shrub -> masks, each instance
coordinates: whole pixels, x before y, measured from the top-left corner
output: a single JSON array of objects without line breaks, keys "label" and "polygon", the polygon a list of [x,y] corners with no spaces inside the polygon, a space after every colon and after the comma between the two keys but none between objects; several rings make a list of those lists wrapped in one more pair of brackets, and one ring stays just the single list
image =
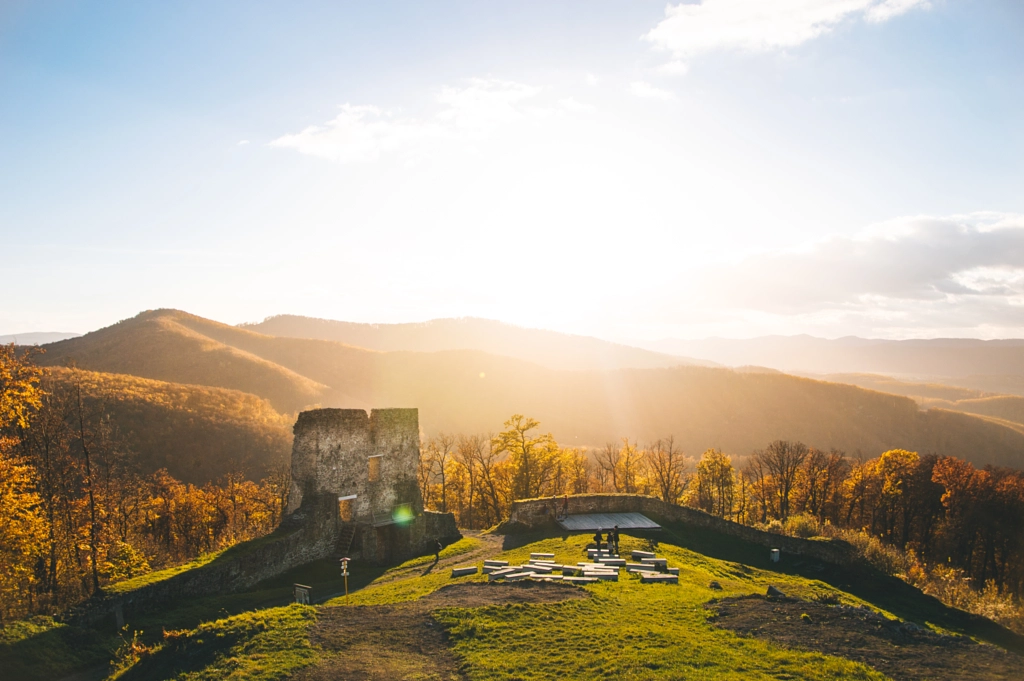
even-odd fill
[{"label": "shrub", "polygon": [[814,516],[804,513],[789,517],[785,524],[786,533],[792,536],[802,538],[809,538],[819,536],[821,532],[818,521]]}]

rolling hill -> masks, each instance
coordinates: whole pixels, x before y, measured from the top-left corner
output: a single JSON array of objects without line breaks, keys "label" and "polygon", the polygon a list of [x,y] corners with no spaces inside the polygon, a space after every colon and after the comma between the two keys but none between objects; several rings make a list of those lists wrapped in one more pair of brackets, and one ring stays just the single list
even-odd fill
[{"label": "rolling hill", "polygon": [[44,387],[49,391],[70,388],[75,381],[81,381],[87,414],[102,409],[138,457],[142,472],[149,473],[164,467],[175,477],[183,481],[201,484],[231,472],[242,471],[257,479],[288,466],[290,458],[293,419],[277,413],[266,400],[240,391],[164,382],[124,375],[72,370],[56,367],[47,370]]},{"label": "rolling hill", "polygon": [[598,446],[627,437],[646,442],[671,435],[692,455],[714,446],[743,455],[777,438],[802,440],[810,445],[872,456],[894,447],[959,456],[977,463],[1024,467],[1024,435],[1002,423],[942,409],[920,410],[912,399],[865,389],[782,374],[701,367],[560,371],[513,358],[469,350],[433,352],[378,352],[324,340],[272,337],[172,310],[150,311],[91,334],[47,346],[43,361],[56,366],[73,360],[82,368],[245,391],[264,397],[280,411],[290,412],[312,404],[357,408],[419,406],[424,432],[494,432],[512,412],[533,415],[565,445]]},{"label": "rolling hill", "polygon": [[335,341],[372,350],[431,352],[450,350],[474,350],[521,359],[552,369],[569,370],[669,367],[682,365],[715,366],[713,362],[651,351],[589,337],[521,327],[496,321],[476,318],[440,319],[419,323],[393,324],[363,324],[289,315],[278,315],[259,323],[243,324],[242,328],[273,336]]}]

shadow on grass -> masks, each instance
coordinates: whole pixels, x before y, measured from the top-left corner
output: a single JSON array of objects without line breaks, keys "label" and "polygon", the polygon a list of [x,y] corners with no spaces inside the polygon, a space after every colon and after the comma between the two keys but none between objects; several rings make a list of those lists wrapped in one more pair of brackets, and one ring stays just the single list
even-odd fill
[{"label": "shadow on grass", "polygon": [[109,660],[118,640],[114,637],[94,630],[70,626],[56,626],[40,630],[13,641],[0,641],[0,677],[14,681],[27,681],[59,679],[67,675],[104,664]]},{"label": "shadow on grass", "polygon": [[886,610],[901,618],[922,624],[928,622],[948,630],[978,638],[1024,655],[1024,637],[986,618],[946,606],[937,599],[897,578],[886,575],[866,563],[847,566],[840,566],[801,556],[784,555],[779,563],[771,563],[768,548],[709,530],[675,523],[665,523],[661,532],[630,532],[635,536],[649,539],[653,543],[664,542],[715,558],[747,565],[757,568],[821,581]]}]

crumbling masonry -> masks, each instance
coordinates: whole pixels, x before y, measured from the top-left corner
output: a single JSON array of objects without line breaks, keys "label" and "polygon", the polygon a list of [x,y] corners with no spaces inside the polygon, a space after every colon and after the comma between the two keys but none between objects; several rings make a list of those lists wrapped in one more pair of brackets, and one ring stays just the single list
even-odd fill
[{"label": "crumbling masonry", "polygon": [[459,537],[453,515],[424,511],[417,478],[420,451],[418,409],[375,409],[369,415],[363,410],[341,409],[321,409],[301,413],[295,425],[289,502],[290,524],[305,524],[312,541],[323,545],[322,552],[342,554],[376,563],[385,563],[430,551],[437,538],[446,543]]}]

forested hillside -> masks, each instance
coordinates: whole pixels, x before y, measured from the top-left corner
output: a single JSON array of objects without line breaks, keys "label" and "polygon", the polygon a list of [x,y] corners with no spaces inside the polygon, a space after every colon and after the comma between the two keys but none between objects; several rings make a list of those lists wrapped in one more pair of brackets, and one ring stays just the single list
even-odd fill
[{"label": "forested hillside", "polygon": [[437,352],[375,352],[329,341],[271,337],[178,312],[150,311],[92,334],[48,346],[42,361],[55,365],[74,360],[83,368],[244,390],[268,399],[278,410],[290,412],[312,404],[347,407],[418,407],[424,432],[487,432],[512,413],[529,413],[543,422],[560,442],[573,446],[599,447],[627,436],[646,443],[671,435],[689,453],[715,447],[741,456],[775,439],[797,439],[819,447],[873,456],[895,447],[960,457],[978,465],[993,464],[1024,467],[1024,435],[1004,425],[964,414],[940,410],[920,411],[912,399],[788,375],[699,367],[679,367],[601,371],[557,371],[512,358],[468,350]]},{"label": "forested hillside", "polygon": [[200,484],[240,471],[253,480],[288,468],[290,455],[292,417],[279,414],[263,399],[243,392],[202,386],[171,383],[123,375],[57,368],[48,369],[43,380],[43,388],[52,394],[66,393],[81,384],[85,411],[107,418],[115,436],[137,456],[140,469],[147,474],[163,468],[182,482]]}]

